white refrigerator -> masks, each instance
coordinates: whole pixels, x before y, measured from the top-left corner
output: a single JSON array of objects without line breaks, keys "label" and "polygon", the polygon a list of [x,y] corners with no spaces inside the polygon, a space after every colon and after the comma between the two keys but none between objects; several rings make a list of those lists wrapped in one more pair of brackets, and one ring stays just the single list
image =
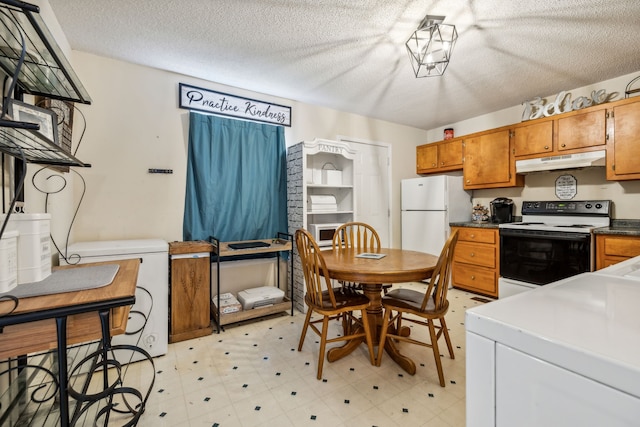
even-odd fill
[{"label": "white refrigerator", "polygon": [[402,249],[419,251],[439,255],[450,232],[449,223],[471,221],[472,202],[470,193],[463,189],[463,175],[443,175],[445,174],[401,180],[401,205]]}]

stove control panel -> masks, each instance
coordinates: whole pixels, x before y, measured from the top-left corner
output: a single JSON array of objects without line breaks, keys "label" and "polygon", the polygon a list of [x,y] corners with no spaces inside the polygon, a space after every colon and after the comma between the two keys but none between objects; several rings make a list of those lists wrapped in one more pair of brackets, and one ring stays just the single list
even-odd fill
[{"label": "stove control panel", "polygon": [[568,215],[591,216],[610,216],[612,202],[609,200],[593,200],[589,201],[524,201],[522,207],[522,215]]}]

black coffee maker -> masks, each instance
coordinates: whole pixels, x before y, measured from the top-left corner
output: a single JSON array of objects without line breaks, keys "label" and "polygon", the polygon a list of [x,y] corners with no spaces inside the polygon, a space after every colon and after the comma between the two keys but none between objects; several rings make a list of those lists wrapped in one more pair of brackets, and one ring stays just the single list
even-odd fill
[{"label": "black coffee maker", "polygon": [[514,204],[512,200],[508,198],[500,197],[490,202],[491,218],[492,223],[506,223],[513,222],[513,208]]}]

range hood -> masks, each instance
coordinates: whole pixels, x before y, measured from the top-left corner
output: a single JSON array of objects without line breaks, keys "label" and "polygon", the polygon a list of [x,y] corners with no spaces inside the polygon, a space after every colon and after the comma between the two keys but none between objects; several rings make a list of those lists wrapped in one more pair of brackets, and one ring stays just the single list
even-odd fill
[{"label": "range hood", "polygon": [[570,169],[597,166],[605,166],[606,153],[605,150],[563,155],[521,160],[516,160],[516,173],[520,174],[525,173],[541,171],[546,171],[562,169]]}]

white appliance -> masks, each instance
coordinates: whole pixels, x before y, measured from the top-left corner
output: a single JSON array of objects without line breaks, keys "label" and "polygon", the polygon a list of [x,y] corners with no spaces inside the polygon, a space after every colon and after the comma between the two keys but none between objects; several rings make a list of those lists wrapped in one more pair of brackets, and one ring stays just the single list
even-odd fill
[{"label": "white appliance", "polygon": [[640,414],[640,319],[637,313],[637,302],[640,298],[640,287],[636,280],[593,272],[570,277],[519,295],[470,308],[465,314],[466,340],[466,414],[468,427],[601,426],[629,427],[638,425]]},{"label": "white appliance", "polygon": [[243,290],[238,293],[238,299],[244,310],[248,310],[256,308],[274,305],[282,302],[284,297],[284,291],[278,288],[271,286],[266,286],[262,287],[254,288]]},{"label": "white appliance", "polygon": [[[67,261],[61,259],[60,264],[79,264],[137,258],[141,259],[137,283],[136,300],[129,317],[126,334],[114,336],[112,340],[113,345],[127,344],[136,346],[145,350],[153,357],[166,354],[168,347],[168,292],[168,242],[158,239],[80,242],[67,246]],[[135,362],[144,358],[140,353],[128,351],[120,351],[115,357],[121,363]]]},{"label": "white appliance", "polygon": [[337,229],[343,224],[339,223],[326,223],[324,224],[309,224],[309,230],[316,242],[320,246],[332,246],[333,238]]},{"label": "white appliance", "polygon": [[562,169],[570,169],[597,166],[605,167],[606,154],[606,150],[600,150],[585,153],[569,154],[522,160],[517,160],[515,164],[517,174],[541,171],[546,171]]},{"label": "white appliance", "polygon": [[439,255],[450,232],[449,222],[465,222],[471,220],[472,206],[471,195],[463,189],[463,175],[451,174],[444,174],[411,179],[401,180],[402,242],[402,249],[419,251]]}]

